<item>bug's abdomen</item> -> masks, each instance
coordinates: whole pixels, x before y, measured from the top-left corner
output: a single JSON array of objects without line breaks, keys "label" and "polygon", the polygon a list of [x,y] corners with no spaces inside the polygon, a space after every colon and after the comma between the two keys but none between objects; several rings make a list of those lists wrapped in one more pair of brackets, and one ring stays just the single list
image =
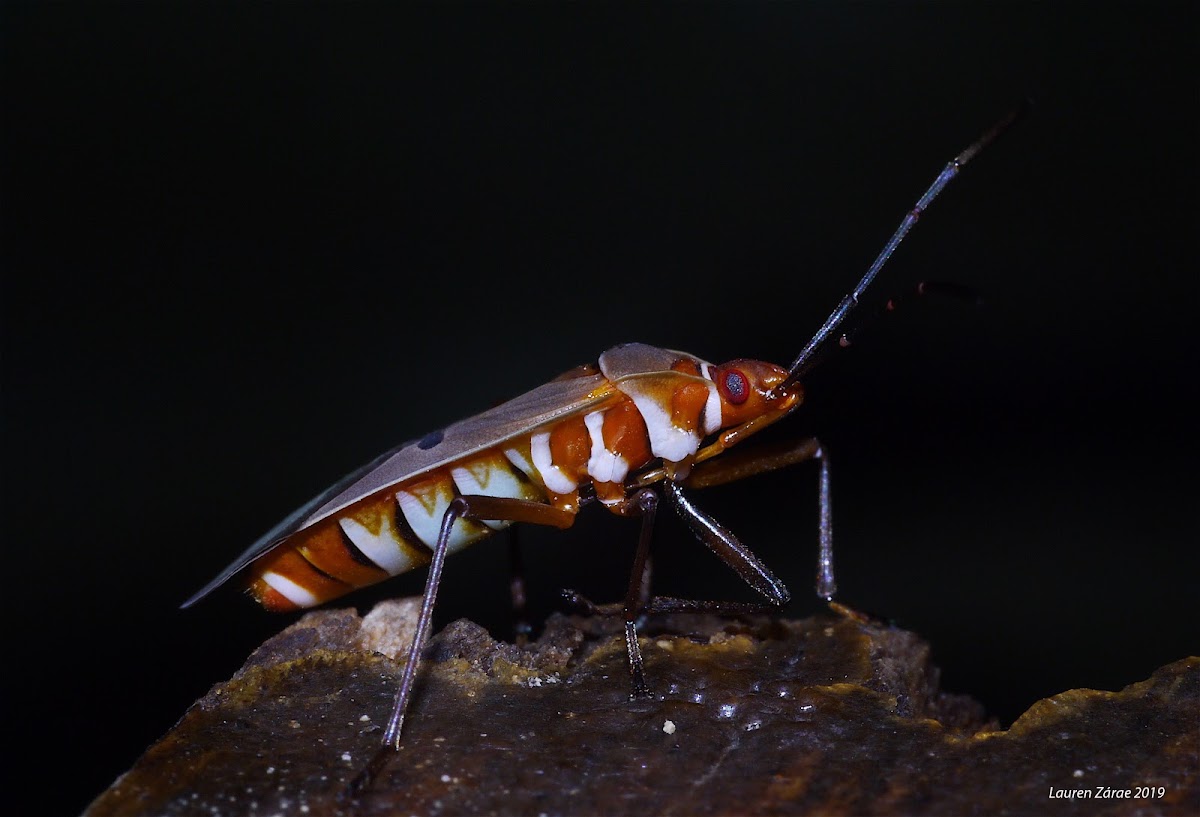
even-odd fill
[{"label": "bug's abdomen", "polygon": [[[713,431],[704,419],[713,388],[690,380],[680,386],[673,374],[656,382],[640,382],[592,413],[570,416],[534,430],[529,437],[512,441],[445,465],[371,495],[295,533],[252,564],[248,572],[250,593],[265,607],[274,611],[290,611],[314,606],[429,563],[446,510],[457,495],[481,495],[537,501],[573,512],[580,507],[580,488],[592,484],[597,498],[614,512],[625,513],[626,477],[658,456],[665,461],[683,460],[696,452],[703,431]],[[511,524],[505,521],[456,520],[447,546],[450,554]]]},{"label": "bug's abdomen", "polygon": [[[528,452],[493,450],[438,469],[363,500],[299,532],[256,561],[248,571],[248,591],[268,610],[284,612],[316,606],[345,594],[429,563],[446,509],[458,494],[478,494],[546,502],[548,495],[515,464],[528,462]],[[478,521],[456,520],[448,545],[449,553],[460,549],[510,524],[502,521]]]}]

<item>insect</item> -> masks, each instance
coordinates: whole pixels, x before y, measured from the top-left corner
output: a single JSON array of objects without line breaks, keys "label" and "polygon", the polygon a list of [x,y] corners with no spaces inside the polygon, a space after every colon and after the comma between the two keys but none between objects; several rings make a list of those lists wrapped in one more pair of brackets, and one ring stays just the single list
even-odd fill
[{"label": "insect", "polygon": [[[429,568],[417,628],[378,755],[355,783],[361,789],[400,743],[400,736],[422,650],[427,640],[446,556],[513,523],[570,528],[582,506],[596,502],[618,515],[641,517],[641,529],[624,603],[603,608],[577,597],[578,604],[623,616],[633,697],[649,695],[637,633],[638,619],[648,613],[779,609],[791,599],[785,584],[726,528],[691,502],[688,491],[811,460],[818,462],[819,549],[816,591],[829,601],[834,595],[829,456],[814,438],[763,454],[720,455],[793,412],[803,402],[801,379],[839,331],[875,277],[926,208],[967,162],[1019,117],[1022,106],[949,162],[906,216],[863,277],[840,302],[787,368],[746,358],[715,365],[691,355],[638,343],[615,346],[598,358],[508,402],[394,448],[327,489],[269,531],[182,606],[189,607],[229,580],[241,575],[254,598],[270,611],[289,611],[316,606],[351,591],[428,564]],[[766,600],[759,605],[696,601],[649,595],[648,557],[655,512],[663,501],[681,516],[693,533]]]}]

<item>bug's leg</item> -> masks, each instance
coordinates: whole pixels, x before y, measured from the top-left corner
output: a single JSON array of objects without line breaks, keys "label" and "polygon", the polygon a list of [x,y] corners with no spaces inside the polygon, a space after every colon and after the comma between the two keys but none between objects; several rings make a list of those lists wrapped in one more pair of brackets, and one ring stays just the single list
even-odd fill
[{"label": "bug's leg", "polygon": [[510,561],[510,591],[514,644],[525,647],[533,630],[527,618],[527,597],[523,558],[520,543],[520,529],[516,526],[508,528],[508,541]]},{"label": "bug's leg", "polygon": [[833,568],[831,495],[829,458],[825,449],[815,437],[800,441],[732,451],[696,466],[684,483],[688,488],[703,488],[718,485],[797,464],[812,459],[818,460],[819,468],[818,500],[819,504],[819,554],[816,587],[817,594],[827,601],[832,600],[836,590]]},{"label": "bug's leg", "polygon": [[644,613],[650,598],[649,591],[651,568],[649,548],[653,533],[653,524],[659,500],[653,489],[643,488],[623,501],[628,513],[638,513],[642,519],[637,548],[630,576],[629,585],[622,607],[625,635],[631,680],[631,698],[646,697],[651,694],[645,679],[644,667],[637,634],[637,621]]},{"label": "bug's leg", "polygon": [[709,515],[699,509],[684,495],[680,484],[666,480],[663,485],[663,493],[667,500],[701,542],[739,575],[745,583],[769,601],[766,605],[751,605],[721,602],[692,601],[661,597],[652,598],[647,607],[647,612],[740,612],[778,609],[790,600],[790,591],[757,556],[740,542],[735,535]]},{"label": "bug's leg", "polygon": [[639,594],[638,609],[644,609],[649,602],[651,596],[650,592],[651,588],[652,566],[653,558],[652,554],[647,553],[642,574],[642,581]]},{"label": "bug's leg", "polygon": [[574,590],[562,590],[563,599],[586,615],[601,616],[623,616],[625,634],[631,679],[631,698],[645,697],[651,694],[645,680],[644,665],[637,637],[637,622],[647,611],[653,600],[650,595],[651,559],[649,550],[653,532],[654,519],[659,500],[652,488],[642,488],[623,500],[613,511],[622,516],[639,515],[642,520],[637,548],[624,602],[613,604],[596,604]]},{"label": "bug's leg", "polygon": [[349,784],[348,795],[354,799],[368,787],[400,745],[400,736],[407,707],[410,701],[420,657],[428,639],[436,597],[454,523],[459,519],[522,522],[565,528],[573,524],[575,512],[528,500],[478,495],[460,495],[450,503],[443,516],[427,578],[415,635],[409,650],[399,689],[394,700],[393,710],[379,748],[369,763]]}]

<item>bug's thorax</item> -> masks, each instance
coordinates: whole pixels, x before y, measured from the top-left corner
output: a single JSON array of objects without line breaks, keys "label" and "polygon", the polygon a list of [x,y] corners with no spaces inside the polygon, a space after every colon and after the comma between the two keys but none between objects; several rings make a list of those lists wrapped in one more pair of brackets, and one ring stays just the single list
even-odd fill
[{"label": "bug's thorax", "polygon": [[[613,510],[618,510],[620,500],[632,489],[663,479],[678,481],[686,479],[693,465],[710,457],[781,418],[797,406],[803,396],[799,384],[786,384],[788,372],[772,363],[740,358],[718,366],[683,355],[673,362],[668,372],[620,381],[616,387],[628,397],[627,407],[641,422],[641,431],[628,439],[646,439],[649,456],[639,456],[631,471],[658,458],[662,466],[640,473],[635,479],[606,485],[605,477],[590,468],[598,498]],[[615,454],[624,455],[620,448],[608,446]]]}]

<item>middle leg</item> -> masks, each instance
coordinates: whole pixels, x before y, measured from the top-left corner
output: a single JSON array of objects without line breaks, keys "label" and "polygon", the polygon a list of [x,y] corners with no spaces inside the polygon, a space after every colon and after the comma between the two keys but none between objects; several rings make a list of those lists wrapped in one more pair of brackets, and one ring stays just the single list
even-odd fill
[{"label": "middle leg", "polygon": [[568,604],[587,615],[598,616],[621,616],[623,620],[631,684],[630,698],[646,697],[651,694],[645,679],[644,665],[637,634],[638,621],[656,601],[650,595],[651,559],[649,551],[653,533],[653,526],[659,499],[653,488],[642,488],[626,498],[613,511],[624,516],[637,515],[641,517],[641,527],[627,591],[623,602],[614,604],[596,604],[574,590],[564,589],[561,594]]}]

